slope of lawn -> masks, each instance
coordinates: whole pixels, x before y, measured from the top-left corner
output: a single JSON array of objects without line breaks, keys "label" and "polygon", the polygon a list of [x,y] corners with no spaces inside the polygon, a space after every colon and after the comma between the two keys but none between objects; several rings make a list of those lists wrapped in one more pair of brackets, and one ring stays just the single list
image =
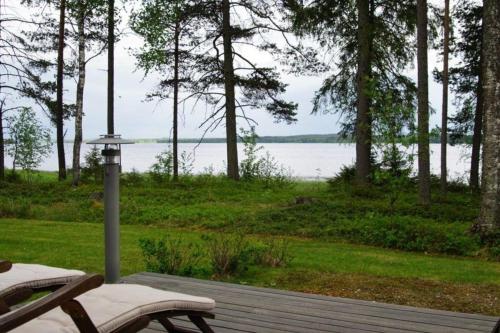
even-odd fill
[{"label": "slope of lawn", "polygon": [[[268,268],[253,266],[238,276],[224,279],[231,282],[339,296],[467,312],[500,315],[500,263],[470,258],[429,255],[321,240],[298,238],[290,238],[290,250],[294,259],[287,268]],[[19,262],[30,262],[85,270],[91,272],[103,272],[103,228],[101,223],[55,222],[39,220],[7,219],[0,219],[0,257]],[[187,241],[203,246],[201,235],[208,231],[146,225],[123,225],[121,230],[122,276],[145,270],[144,262],[138,243],[143,238],[158,238],[166,234],[178,236]],[[200,264],[200,269],[194,277],[212,279],[209,262],[205,257]],[[264,236],[251,236],[258,239]]]}]

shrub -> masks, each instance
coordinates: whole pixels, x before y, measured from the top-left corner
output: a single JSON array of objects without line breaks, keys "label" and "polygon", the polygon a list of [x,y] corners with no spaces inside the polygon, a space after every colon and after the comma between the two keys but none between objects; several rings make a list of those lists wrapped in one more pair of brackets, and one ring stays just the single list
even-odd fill
[{"label": "shrub", "polygon": [[264,266],[277,267],[284,267],[288,266],[293,259],[293,257],[290,253],[290,241],[285,238],[271,238],[264,240],[263,247],[256,249],[255,253],[256,257],[256,263]]},{"label": "shrub", "polygon": [[88,180],[93,178],[96,183],[99,183],[103,181],[104,163],[103,158],[101,152],[98,148],[94,146],[85,154],[84,159],[84,166],[82,169],[82,180]]},{"label": "shrub", "polygon": [[255,251],[246,239],[243,234],[232,234],[221,233],[209,236],[205,235],[203,238],[208,246],[208,254],[212,268],[215,274],[222,276],[227,276],[234,275],[246,270],[251,263],[254,256]]},{"label": "shrub", "polygon": [[144,182],[144,175],[139,172],[134,168],[131,172],[125,173],[123,176],[123,180],[125,184],[135,186],[142,185]]},{"label": "shrub", "polygon": [[273,156],[267,151],[264,156],[259,156],[259,152],[263,150],[263,146],[257,146],[257,135],[253,126],[249,131],[242,129],[240,130],[242,134],[241,136],[244,146],[244,153],[245,157],[240,164],[240,174],[242,180],[253,181],[255,180],[262,181],[266,187],[275,186],[283,186],[291,184],[291,171],[286,169],[284,166],[279,164]]},{"label": "shrub", "polygon": [[150,168],[150,174],[153,181],[157,183],[163,183],[170,180],[172,176],[173,170],[173,156],[172,151],[169,150],[162,152],[156,156],[156,161]]},{"label": "shrub", "polygon": [[201,258],[201,251],[199,247],[185,242],[180,238],[168,235],[157,241],[153,239],[141,239],[139,242],[145,261],[147,270],[154,272],[166,274],[172,274],[190,276],[194,273]]},{"label": "shrub", "polygon": [[349,184],[353,182],[355,178],[355,166],[353,165],[343,165],[340,170],[334,177],[327,180],[328,184],[333,187],[335,188],[338,184]]},{"label": "shrub", "polygon": [[184,151],[180,154],[179,163],[179,169],[181,175],[185,176],[189,176],[193,174],[195,158],[193,153],[188,153]]},{"label": "shrub", "polygon": [[450,254],[457,255],[470,255],[479,249],[479,238],[469,235],[466,229],[451,223],[449,224],[440,224],[420,218],[399,216],[394,218],[390,217],[373,215],[351,220],[342,220],[335,226],[334,233],[341,237],[355,242],[369,245],[373,245],[402,250]]}]

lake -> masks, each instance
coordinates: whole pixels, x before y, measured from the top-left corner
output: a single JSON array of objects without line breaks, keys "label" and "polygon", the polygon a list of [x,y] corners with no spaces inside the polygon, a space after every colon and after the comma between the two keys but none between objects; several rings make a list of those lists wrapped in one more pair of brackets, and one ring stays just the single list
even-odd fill
[{"label": "lake", "polygon": [[[293,176],[306,179],[327,178],[336,174],[343,165],[353,164],[355,160],[355,144],[322,143],[271,143],[260,145],[264,148],[259,152],[263,154],[268,151],[279,164],[292,171]],[[226,149],[224,143],[203,143],[195,149],[196,144],[192,143],[179,144],[179,152],[185,151],[194,155],[193,169],[194,173],[201,173],[210,168],[217,172],[225,171]],[[122,146],[122,162],[124,171],[130,171],[134,169],[141,172],[148,171],[150,167],[155,161],[155,156],[168,148],[168,144],[148,143]],[[467,176],[470,163],[469,158],[470,148],[463,146],[448,146],[448,165],[450,178],[457,178]],[[431,144],[431,165],[432,173],[440,174],[440,144]],[[42,163],[39,170],[57,170],[57,157],[54,144],[54,150],[49,158]],[[67,165],[71,167],[72,157],[72,143],[65,143],[65,149]],[[90,145],[82,144],[82,157],[90,149]],[[240,161],[243,157],[243,145],[238,144]],[[12,160],[7,156],[6,164],[9,168]],[[416,146],[413,151],[416,153]]]}]

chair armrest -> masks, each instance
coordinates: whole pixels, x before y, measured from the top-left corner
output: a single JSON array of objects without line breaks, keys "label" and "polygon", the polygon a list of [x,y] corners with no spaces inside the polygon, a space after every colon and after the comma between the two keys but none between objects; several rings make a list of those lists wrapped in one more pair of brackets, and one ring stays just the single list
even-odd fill
[{"label": "chair armrest", "polygon": [[2,273],[10,270],[12,266],[12,264],[11,262],[6,260],[1,260],[0,258],[0,273]]},{"label": "chair armrest", "polygon": [[24,324],[37,317],[51,310],[60,306],[64,303],[73,299],[82,294],[103,284],[104,279],[101,275],[95,274],[89,274],[81,277],[68,284],[54,292],[48,295],[15,311],[6,314],[0,318],[0,332],[6,332]]}]

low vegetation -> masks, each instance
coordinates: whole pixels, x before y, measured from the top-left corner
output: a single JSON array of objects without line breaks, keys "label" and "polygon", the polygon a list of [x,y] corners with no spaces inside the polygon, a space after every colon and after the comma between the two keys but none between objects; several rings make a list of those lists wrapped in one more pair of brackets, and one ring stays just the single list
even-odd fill
[{"label": "low vegetation", "polygon": [[[293,259],[283,266],[276,267],[254,263],[249,264],[236,275],[214,275],[210,256],[206,254],[200,257],[195,270],[190,272],[192,276],[205,279],[209,278],[238,283],[355,298],[467,312],[500,315],[500,264],[473,258],[440,256],[391,250],[374,247],[292,237],[280,238],[287,242],[288,254]],[[0,254],[16,262],[32,262],[102,273],[104,265],[103,232],[102,225],[95,223],[77,223],[6,219],[0,219]],[[123,225],[121,229],[122,276],[142,271],[147,268],[139,242],[144,239],[155,240],[157,247],[160,239],[181,240],[181,247],[208,248],[203,235],[215,236],[219,234],[160,226],[144,225]],[[255,245],[264,244],[271,239],[267,236],[247,236],[248,243]]]},{"label": "low vegetation", "polygon": [[[389,185],[382,184],[361,188],[347,184],[340,178],[329,183],[317,182],[273,182],[257,180],[243,181],[236,186],[233,181],[214,175],[182,176],[180,182],[157,181],[151,175],[135,173],[123,174],[121,194],[121,220],[123,224],[153,225],[232,232],[236,230],[251,234],[266,234],[278,236],[296,236],[356,243],[410,251],[484,257],[498,261],[500,250],[499,237],[491,237],[483,240],[469,231],[479,213],[478,197],[461,185],[450,186],[446,197],[436,197],[433,204],[426,208],[419,207],[414,184],[410,179],[406,186],[395,189]],[[51,181],[55,174],[40,173],[29,183],[23,181],[2,183],[0,194],[0,217],[75,222],[101,223],[103,214],[102,187],[91,180],[77,188]]]}]

